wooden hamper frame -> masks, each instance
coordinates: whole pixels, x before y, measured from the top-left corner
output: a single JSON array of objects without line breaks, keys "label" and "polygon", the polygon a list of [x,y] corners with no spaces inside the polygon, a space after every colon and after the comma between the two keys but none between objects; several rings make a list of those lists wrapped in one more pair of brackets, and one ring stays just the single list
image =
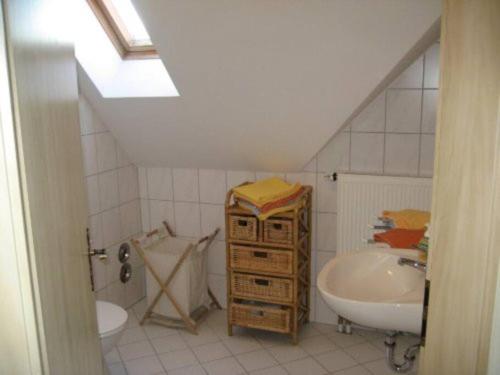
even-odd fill
[{"label": "wooden hamper frame", "polygon": [[[148,320],[161,325],[172,328],[185,328],[193,334],[198,334],[198,329],[199,325],[206,317],[211,309],[203,306],[197,309],[190,315],[189,312],[184,311],[170,291],[169,286],[182,265],[194,249],[199,245],[205,242],[205,245],[201,252],[207,251],[221,229],[217,228],[213,233],[200,239],[195,243],[189,243],[172,270],[165,280],[163,280],[148,259],[145,253],[145,248],[141,245],[141,241],[134,239],[131,241],[135,249],[144,262],[145,266],[151,273],[153,277],[159,285],[160,289],[155,296],[151,304],[149,305],[140,321],[141,326]],[[182,319],[174,319],[152,312],[163,294],[168,298],[179,315]],[[163,228],[158,228],[145,234],[145,238],[154,241],[149,246],[154,245],[165,239],[167,235],[174,238],[176,237],[167,222],[163,221],[166,233],[167,234],[162,236]],[[212,302],[210,307],[214,307],[218,309],[222,309],[221,305],[208,286],[208,294]],[[156,241],[152,240],[156,236]]]}]

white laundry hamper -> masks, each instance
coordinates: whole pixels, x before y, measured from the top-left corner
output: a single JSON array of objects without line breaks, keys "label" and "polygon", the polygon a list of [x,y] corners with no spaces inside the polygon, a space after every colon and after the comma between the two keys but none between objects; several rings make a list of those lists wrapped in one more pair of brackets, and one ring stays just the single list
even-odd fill
[{"label": "white laundry hamper", "polygon": [[185,327],[193,333],[197,333],[198,325],[212,307],[222,308],[208,286],[208,273],[207,269],[208,257],[208,249],[219,232],[218,228],[210,235],[195,241],[175,237],[168,224],[164,222],[164,227],[156,229],[139,238],[131,241],[139,256],[143,259],[146,271],[146,286],[148,306],[140,322],[142,326],[147,320],[170,327]]},{"label": "white laundry hamper", "polygon": [[[208,305],[209,301],[208,290],[208,274],[207,269],[208,255],[207,251],[202,251],[203,246],[198,245],[190,253],[181,265],[169,285],[170,290],[172,295],[183,310],[190,315],[198,308]],[[182,239],[171,237],[167,237],[160,245],[150,248],[145,251],[146,256],[153,265],[162,279],[166,279],[172,272],[175,266],[187,248],[190,244],[189,240]],[[152,311],[153,313],[160,314],[173,319],[181,319],[180,315],[166,295],[162,294],[158,302]],[[146,269],[146,289],[148,305],[152,304],[156,296],[160,290],[160,287],[149,269]]]}]

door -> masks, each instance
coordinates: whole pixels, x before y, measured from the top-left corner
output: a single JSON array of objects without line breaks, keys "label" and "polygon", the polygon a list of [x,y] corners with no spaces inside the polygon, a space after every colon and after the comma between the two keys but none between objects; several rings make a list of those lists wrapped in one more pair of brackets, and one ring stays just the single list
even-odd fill
[{"label": "door", "polygon": [[426,342],[420,368],[422,374],[486,374],[488,369],[494,300],[499,269],[500,247],[500,2],[496,0],[445,0],[443,4],[441,43],[441,71],[432,214],[432,229],[429,264],[430,295]]},{"label": "door", "polygon": [[[13,352],[7,355],[8,363],[0,363],[0,372],[12,374],[38,373],[59,375],[92,374],[100,375],[103,371],[94,300],[91,290],[86,241],[87,216],[78,110],[78,94],[76,66],[70,30],[66,27],[71,24],[69,8],[74,0],[17,0],[2,2],[3,6],[13,119],[10,124],[13,136],[5,139],[12,141],[3,160],[11,166],[9,177],[15,180],[17,173],[20,181],[19,207],[9,204],[14,217],[22,213],[21,220],[11,221],[11,227],[25,238],[25,243],[10,251],[18,266],[10,270],[12,276],[10,284],[1,285],[12,290],[27,280],[33,290],[20,286],[20,293],[11,295],[12,306],[0,305],[1,317],[25,310],[24,322],[18,323],[28,337],[10,346],[16,339],[15,334],[2,336],[3,343]],[[27,365],[18,363],[21,358],[32,361],[30,372],[26,371]],[[13,198],[17,197],[15,186],[7,187]],[[9,122],[3,122],[2,130],[8,130]],[[10,323],[2,319],[6,329]],[[11,109],[3,106],[1,112]]]}]

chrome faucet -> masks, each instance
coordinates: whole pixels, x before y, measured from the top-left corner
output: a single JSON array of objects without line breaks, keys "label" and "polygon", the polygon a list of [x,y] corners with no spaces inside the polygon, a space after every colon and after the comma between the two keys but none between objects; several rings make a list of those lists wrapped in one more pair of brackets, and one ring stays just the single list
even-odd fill
[{"label": "chrome faucet", "polygon": [[426,272],[426,264],[417,260],[412,259],[408,258],[400,257],[398,261],[398,264],[402,266],[404,266],[406,265],[414,268],[420,271],[425,272]]}]

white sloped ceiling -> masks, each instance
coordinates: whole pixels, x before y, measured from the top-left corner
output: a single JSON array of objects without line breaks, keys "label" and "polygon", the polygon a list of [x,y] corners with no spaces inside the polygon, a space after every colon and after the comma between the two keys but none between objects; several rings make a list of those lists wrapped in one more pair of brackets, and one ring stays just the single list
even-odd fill
[{"label": "white sloped ceiling", "polygon": [[80,71],[82,90],[133,161],[140,165],[211,168],[295,171],[302,168],[401,60],[440,16],[440,0],[133,0],[181,97],[170,98],[145,98],[103,99],[84,72]]}]

